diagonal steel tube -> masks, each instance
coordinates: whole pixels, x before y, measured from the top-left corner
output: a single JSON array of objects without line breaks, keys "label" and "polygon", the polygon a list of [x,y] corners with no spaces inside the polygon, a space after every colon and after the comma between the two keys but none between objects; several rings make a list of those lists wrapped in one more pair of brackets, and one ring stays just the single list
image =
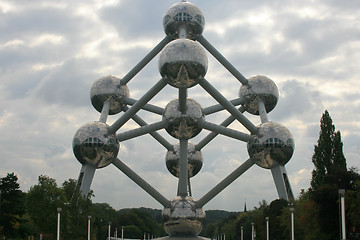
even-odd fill
[{"label": "diagonal steel tube", "polygon": [[229,185],[245,172],[251,167],[255,164],[254,160],[250,158],[241,165],[231,173],[224,179],[206,194],[201,198],[199,199],[197,203],[197,207],[201,208]]},{"label": "diagonal steel tube", "polygon": [[203,35],[200,35],[197,39],[197,41],[215,57],[226,69],[244,85],[246,85],[248,84],[248,80],[228,61],[222,54],[205,39]]},{"label": "diagonal steel tube", "polygon": [[[195,145],[195,149],[196,151],[200,151],[201,149],[218,135],[219,134],[215,132],[211,132],[203,139],[197,144]],[[232,123],[235,119],[236,118],[231,115],[221,123],[220,126],[226,127]],[[239,111],[243,113],[246,109],[246,107],[242,106],[239,109]]]},{"label": "diagonal steel tube", "polygon": [[[173,145],[170,143],[158,133],[156,132],[150,132],[149,134],[161,144],[168,150],[171,151],[173,150]],[[137,115],[136,114],[131,118],[137,123],[141,126],[144,126],[149,125],[146,122]]]},{"label": "diagonal steel tube", "polygon": [[160,193],[143,179],[118,158],[117,158],[113,160],[112,164],[114,165],[139,186],[156,200],[163,206],[166,207],[170,204],[170,201],[168,200]]},{"label": "diagonal steel tube", "polygon": [[164,78],[162,78],[146,93],[128,110],[116,121],[109,127],[109,133],[114,133],[121,127],[136,113],[151,99],[162,89],[167,85],[167,80]]},{"label": "diagonal steel tube", "polygon": [[120,82],[120,85],[124,85],[128,83],[136,74],[154,58],[172,39],[170,37],[166,36],[163,40],[158,43],[142,60],[131,70],[124,76]]},{"label": "diagonal steel tube", "polygon": [[253,134],[257,133],[258,130],[256,126],[250,121],[237,109],[217,90],[205,79],[203,78],[199,80],[199,83],[204,90],[205,90],[215,99],[228,111],[246,128]]},{"label": "diagonal steel tube", "polygon": [[[203,109],[203,111],[204,115],[208,115],[213,113],[221,111],[225,109],[221,104],[217,104],[217,105],[210,106]],[[235,106],[242,104],[245,104],[246,100],[245,98],[239,98],[235,99],[228,101]]]},{"label": "diagonal steel tube", "polygon": [[117,140],[121,142],[126,140],[150,133],[164,128],[167,126],[167,122],[165,121],[159,121],[161,122],[154,123],[147,125],[142,126],[139,128],[134,129],[121,133],[117,134]]},{"label": "diagonal steel tube", "polygon": [[223,126],[211,123],[204,120],[203,120],[199,122],[199,127],[215,132],[229,137],[234,138],[241,141],[248,142],[250,139],[250,135],[231,129],[227,128]]},{"label": "diagonal steel tube", "polygon": [[[144,110],[157,114],[162,115],[164,113],[164,109],[160,107],[150,104],[146,104],[141,108]],[[127,97],[124,97],[123,99],[123,103],[130,105],[134,105],[137,101],[137,100]]]},{"label": "diagonal steel tube", "polygon": [[268,122],[268,118],[266,108],[264,102],[260,99],[259,98],[258,105],[259,112],[260,118],[262,123]]}]

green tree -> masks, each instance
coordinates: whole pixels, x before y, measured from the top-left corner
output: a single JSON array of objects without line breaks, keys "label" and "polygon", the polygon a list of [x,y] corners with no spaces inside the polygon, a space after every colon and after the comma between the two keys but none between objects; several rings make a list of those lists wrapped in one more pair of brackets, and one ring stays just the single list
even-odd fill
[{"label": "green tree", "polygon": [[10,237],[15,237],[19,236],[19,230],[20,226],[23,221],[21,217],[25,212],[25,194],[20,190],[20,186],[18,182],[18,177],[13,173],[8,173],[5,177],[1,178],[0,185],[1,194],[1,198],[0,207],[1,207],[0,214],[0,232],[2,231],[5,236]]},{"label": "green tree", "polygon": [[28,212],[31,218],[35,224],[38,228],[38,233],[56,234],[57,214],[57,208],[62,207],[65,199],[63,192],[57,185],[55,179],[45,176],[41,175],[38,179],[38,184],[31,187],[27,195],[27,199],[26,204]]},{"label": "green tree", "polygon": [[318,142],[314,149],[314,153],[312,158],[315,168],[312,173],[310,192],[310,200],[313,200],[315,209],[313,217],[316,218],[319,227],[320,233],[324,235],[323,237],[327,239],[332,239],[339,236],[339,222],[338,211],[339,207],[338,198],[338,189],[351,189],[352,174],[346,169],[346,159],[343,153],[343,144],[341,140],[341,136],[340,131],[335,131],[335,127],[328,111],[326,110],[321,119],[320,124],[320,130]]},{"label": "green tree", "polygon": [[346,160],[344,156],[342,148],[343,146],[341,139],[341,135],[339,131],[335,132],[335,127],[329,113],[326,109],[320,121],[320,129],[319,138],[317,144],[314,148],[314,153],[312,157],[312,161],[315,168],[312,173],[311,186],[311,190],[315,191],[321,186],[325,184],[326,175],[330,174],[338,169],[342,169],[346,170]]},{"label": "green tree", "polygon": [[63,224],[62,223],[61,233],[64,239],[77,239],[86,238],[87,230],[86,232],[88,216],[92,216],[92,222],[96,221],[97,215],[92,213],[92,206],[91,197],[94,195],[91,189],[87,197],[83,196],[77,187],[76,180],[72,179],[66,180],[62,185],[61,191],[64,196],[60,205],[59,205],[62,209],[61,215]]},{"label": "green tree", "polygon": [[289,235],[287,231],[285,231],[283,227],[279,227],[281,226],[281,217],[285,209],[288,209],[289,203],[289,202],[283,199],[276,199],[270,203],[268,212],[269,222],[271,237],[274,239],[286,239],[290,236]]}]

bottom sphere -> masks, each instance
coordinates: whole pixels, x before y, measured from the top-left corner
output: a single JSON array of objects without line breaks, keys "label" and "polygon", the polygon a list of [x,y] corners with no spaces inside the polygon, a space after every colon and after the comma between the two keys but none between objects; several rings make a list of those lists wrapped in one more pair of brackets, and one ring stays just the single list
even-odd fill
[{"label": "bottom sphere", "polygon": [[203,209],[196,206],[196,201],[191,197],[181,197],[179,196],[171,200],[170,206],[169,206],[163,210],[162,215],[164,224],[164,228],[167,233],[171,236],[197,236],[201,231],[203,227],[203,222],[205,218],[205,213]]}]

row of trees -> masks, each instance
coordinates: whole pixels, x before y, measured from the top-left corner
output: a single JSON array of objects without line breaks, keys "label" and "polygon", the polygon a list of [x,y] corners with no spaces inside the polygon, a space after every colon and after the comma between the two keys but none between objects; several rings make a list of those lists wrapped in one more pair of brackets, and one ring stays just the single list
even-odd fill
[{"label": "row of trees", "polygon": [[[351,168],[347,170],[346,161],[343,152],[340,132],[336,130],[329,113],[325,111],[319,123],[321,128],[318,141],[312,158],[314,168],[309,189],[302,191],[297,199],[290,202],[280,199],[268,204],[264,201],[260,202],[259,206],[250,211],[233,214],[222,222],[206,221],[201,236],[211,237],[226,234],[226,240],[239,239],[242,226],[245,239],[251,239],[251,233],[252,223],[255,226],[258,240],[266,239],[266,225],[265,218],[269,217],[271,239],[288,239],[290,235],[290,216],[289,203],[295,208],[295,238],[307,240],[330,239],[339,239],[340,234],[338,189],[346,189],[346,218],[348,235],[360,228],[360,175],[357,169]],[[161,217],[160,210],[154,212],[136,209],[117,211],[106,203],[91,203],[92,192],[86,197],[82,196],[76,187],[76,180],[70,179],[58,187],[55,180],[47,176],[40,176],[37,185],[31,187],[27,193],[21,192],[17,176],[13,173],[9,173],[0,180],[1,197],[0,202],[0,236],[5,236],[9,239],[23,239],[29,236],[37,236],[41,233],[44,239],[56,239],[57,208],[61,208],[62,224],[61,233],[62,239],[86,239],[88,216],[92,216],[92,239],[103,239],[107,238],[108,223],[112,222],[112,233],[116,228],[121,229],[124,225],[127,238],[142,238],[144,233],[149,233],[153,236],[164,236],[165,233],[161,225]]]},{"label": "row of trees", "polygon": [[1,178],[0,189],[1,189],[0,230],[0,237],[6,237],[6,239],[27,239],[28,236],[34,236],[38,240],[41,233],[43,239],[56,239],[57,221],[57,209],[61,207],[61,239],[87,239],[87,224],[88,216],[92,216],[91,220],[92,224],[92,239],[106,239],[108,232],[108,225],[111,221],[112,231],[112,237],[116,228],[120,230],[123,226],[126,233],[127,238],[142,238],[144,232],[151,233],[152,235],[163,236],[165,233],[160,223],[152,218],[147,212],[134,209],[117,211],[106,203],[92,203],[91,198],[93,195],[91,191],[88,197],[83,197],[77,189],[75,180],[73,178],[66,181],[59,187],[54,179],[47,176],[39,176],[37,185],[31,187],[27,193],[21,192],[17,176],[13,173],[8,173],[6,177]]}]

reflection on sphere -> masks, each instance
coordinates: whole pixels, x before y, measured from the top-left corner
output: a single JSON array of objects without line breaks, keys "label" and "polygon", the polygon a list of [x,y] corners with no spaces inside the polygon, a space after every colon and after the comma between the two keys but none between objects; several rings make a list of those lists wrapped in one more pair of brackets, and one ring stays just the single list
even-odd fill
[{"label": "reflection on sphere", "polygon": [[247,108],[247,112],[255,115],[259,115],[259,108],[258,106],[259,100],[262,100],[265,106],[267,113],[271,112],[275,107],[277,103],[279,96],[279,92],[277,87],[275,83],[271,79],[264,76],[256,76],[248,79],[248,85],[242,85],[239,92],[239,97],[243,97],[247,99],[247,103],[245,105]]},{"label": "reflection on sphere", "polygon": [[163,25],[165,33],[170,37],[175,39],[179,37],[179,28],[184,27],[188,33],[187,38],[192,39],[196,39],[197,36],[201,35],[204,29],[205,23],[204,15],[203,14],[198,7],[191,3],[190,2],[182,1],[171,6],[166,13],[163,19]]},{"label": "reflection on sphere", "polygon": [[165,108],[163,116],[163,120],[167,121],[167,125],[166,130],[169,134],[175,138],[180,139],[189,139],[194,137],[201,132],[201,128],[198,125],[199,120],[203,119],[204,115],[201,106],[197,102],[193,100],[188,98],[186,106],[187,106],[185,114],[179,110],[179,103],[178,99],[171,101]]},{"label": "reflection on sphere", "polygon": [[201,231],[203,227],[203,222],[205,218],[205,211],[201,208],[197,208],[195,200],[191,197],[182,197],[178,196],[171,201],[169,206],[163,209],[162,216],[164,224],[165,231],[169,234],[170,237],[179,235],[182,236],[197,236]]},{"label": "reflection on sphere", "polygon": [[120,85],[120,81],[121,79],[114,76],[108,76],[99,79],[93,83],[90,93],[91,102],[95,109],[100,112],[102,111],[103,105],[106,100],[109,100],[110,102],[109,114],[111,115],[116,114],[122,111],[124,106],[122,102],[122,97],[129,97],[129,91],[127,85]]},{"label": "reflection on sphere", "polygon": [[108,134],[108,128],[109,126],[104,123],[100,122],[93,122],[85,125],[80,128],[76,133],[73,139],[73,151],[75,156],[81,164],[90,164],[99,168],[105,167],[110,164],[113,159],[117,156],[119,149],[119,144],[117,141],[115,134]]},{"label": "reflection on sphere", "polygon": [[[195,151],[195,145],[191,143],[188,143],[187,153],[188,163],[188,175],[190,178],[194,176],[200,171],[203,164],[203,160],[201,151]],[[168,151],[166,155],[166,166],[170,173],[176,177],[179,177],[179,172],[180,148],[180,144],[176,144],[173,151]]]},{"label": "reflection on sphere", "polygon": [[258,166],[269,169],[276,166],[280,164],[283,166],[291,159],[295,146],[293,138],[289,130],[285,127],[278,123],[272,122],[267,122],[260,125],[258,133],[256,135],[252,135],[250,140],[247,145],[248,151],[250,157],[255,159]]},{"label": "reflection on sphere", "polygon": [[208,65],[208,60],[206,54],[204,50],[197,42],[187,39],[179,39],[173,41],[166,46],[161,53],[159,59],[159,69],[161,76],[167,78],[170,85],[178,88],[183,87],[189,88],[197,84],[200,78],[204,77],[207,71]]}]

